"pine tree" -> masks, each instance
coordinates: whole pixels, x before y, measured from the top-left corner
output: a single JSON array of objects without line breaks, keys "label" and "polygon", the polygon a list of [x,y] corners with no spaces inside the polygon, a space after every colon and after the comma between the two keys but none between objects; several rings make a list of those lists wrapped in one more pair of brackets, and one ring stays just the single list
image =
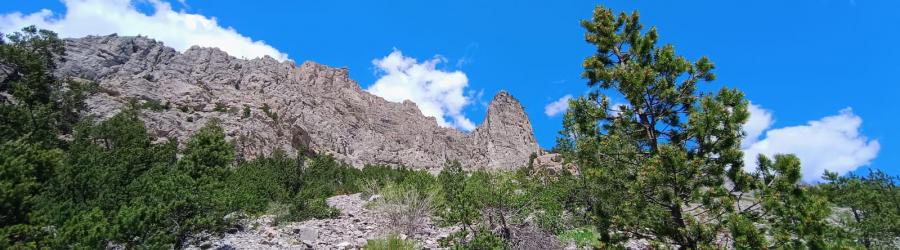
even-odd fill
[{"label": "pine tree", "polygon": [[[781,246],[804,248],[821,248],[853,245],[844,241],[843,232],[825,222],[831,211],[827,202],[800,183],[800,161],[793,155],[778,155],[774,163],[760,155],[759,168],[751,173],[745,172],[740,143],[743,136],[742,125],[748,119],[747,102],[739,90],[724,87],[714,93],[701,91],[697,85],[715,80],[713,63],[704,56],[693,62],[677,54],[672,44],[657,46],[659,38],[655,27],[643,29],[637,12],[616,14],[604,7],[596,7],[592,19],[582,21],[587,42],[595,46],[596,52],[583,61],[584,76],[592,90],[587,96],[573,99],[565,116],[557,150],[574,161],[581,169],[583,201],[605,244],[616,244],[631,238],[645,239],[657,245],[676,246],[681,249],[718,248],[730,245],[749,248],[769,248]],[[610,94],[621,96],[625,104],[611,105]]]},{"label": "pine tree", "polygon": [[[714,80],[713,65],[705,56],[694,62],[676,54],[673,45],[657,46],[658,36],[655,26],[644,32],[637,13],[616,15],[609,9],[597,7],[592,19],[581,22],[588,42],[596,46],[596,53],[584,60],[584,76],[594,89],[588,97],[576,99],[571,104],[572,110],[566,114],[564,137],[570,139],[586,175],[606,184],[599,193],[601,200],[588,203],[595,207],[601,229],[613,227],[624,232],[623,236],[643,238],[691,249],[710,245],[724,228],[727,214],[733,211],[735,198],[725,185],[727,173],[739,172],[742,167],[740,146],[741,126],[748,116],[747,103],[740,91],[724,88],[715,94],[698,92],[697,84]],[[628,102],[624,105],[611,106],[607,90],[617,91]]]},{"label": "pine tree", "polygon": [[[831,224],[827,220],[832,214],[831,206],[825,197],[811,191],[809,185],[800,184],[801,174],[801,164],[799,158],[793,155],[776,155],[773,161],[766,156],[760,155],[757,160],[759,168],[753,173],[752,178],[737,181],[735,185],[743,185],[749,190],[753,190],[755,203],[744,205],[740,213],[732,216],[741,218],[735,220],[750,219],[757,224],[740,230],[731,230],[752,235],[764,235],[769,236],[746,243],[751,248],[825,249],[832,249],[856,247],[856,243],[850,242],[845,231]],[[743,245],[738,238],[737,245]]]},{"label": "pine tree", "polygon": [[234,160],[234,145],[230,142],[226,140],[223,129],[216,120],[212,120],[199,130],[188,140],[183,152],[183,156],[179,164],[180,168],[194,178],[208,177],[221,178],[221,174]]},{"label": "pine tree", "polygon": [[47,235],[47,231],[33,222],[33,211],[41,202],[41,194],[52,177],[54,171],[62,165],[64,141],[59,139],[60,132],[67,127],[64,118],[66,113],[63,109],[69,101],[79,101],[73,98],[67,99],[61,97],[68,95],[59,82],[51,73],[55,66],[52,56],[64,53],[63,42],[52,32],[45,30],[39,30],[32,26],[5,36],[0,35],[0,65],[3,69],[0,78],[0,212],[0,248],[36,248],[41,246],[37,242]]},{"label": "pine tree", "polygon": [[63,143],[57,138],[58,134],[69,132],[79,118],[80,110],[84,109],[84,101],[86,94],[94,90],[95,84],[75,81],[63,81],[56,78],[52,72],[56,67],[54,57],[65,53],[64,43],[55,33],[30,26],[6,36],[0,43],[0,64],[4,67],[3,74],[0,78],[0,125],[0,140],[7,141],[22,137],[31,142],[38,143],[45,147],[56,147]]}]

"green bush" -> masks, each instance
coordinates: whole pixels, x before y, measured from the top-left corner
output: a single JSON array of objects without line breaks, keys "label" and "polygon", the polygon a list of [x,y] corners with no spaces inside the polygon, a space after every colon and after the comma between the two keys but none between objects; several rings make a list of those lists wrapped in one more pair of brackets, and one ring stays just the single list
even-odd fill
[{"label": "green bush", "polygon": [[235,209],[241,209],[250,214],[255,214],[264,211],[271,202],[278,202],[286,205],[298,188],[299,174],[302,169],[302,164],[287,156],[283,151],[276,151],[270,156],[261,157],[243,163],[239,166],[224,180],[230,188],[233,198],[228,199],[234,203],[229,206]]},{"label": "green bush", "polygon": [[249,106],[248,105],[244,105],[242,112],[242,117],[240,118],[244,119],[249,118],[251,115],[251,110]]},{"label": "green bush", "polygon": [[370,250],[412,250],[421,249],[415,241],[401,239],[397,234],[391,234],[383,238],[377,239],[369,239],[364,247],[363,245],[363,249]]},{"label": "green bush", "polygon": [[223,103],[215,103],[215,106],[213,110],[216,112],[228,112],[228,106]]},{"label": "green bush", "polygon": [[187,142],[178,165],[179,169],[189,174],[194,178],[211,177],[209,178],[218,179],[222,177],[227,166],[231,164],[234,160],[234,146],[232,142],[226,141],[223,129],[218,125],[218,121],[212,120],[205,126],[195,133]]},{"label": "green bush", "polygon": [[148,109],[150,110],[159,112],[160,111],[169,110],[171,106],[170,103],[166,102],[162,102],[158,100],[154,99],[145,99],[143,103],[143,104],[140,105],[142,109]]},{"label": "green bush", "polygon": [[420,170],[414,170],[404,166],[396,167],[381,165],[367,165],[361,170],[360,177],[363,180],[371,180],[377,183],[378,186],[384,186],[387,182],[414,187],[419,190],[428,190],[437,183],[437,179],[431,174],[426,171]]},{"label": "green bush", "polygon": [[583,247],[602,248],[602,245],[600,241],[600,236],[595,229],[591,228],[578,228],[565,231],[559,234],[558,238],[564,243],[573,242],[579,247]]},{"label": "green bush", "polygon": [[429,190],[421,190],[411,185],[397,184],[389,182],[380,189],[379,198],[367,204],[378,213],[380,217],[386,219],[391,231],[397,233],[401,233],[405,235],[415,235],[431,214],[433,209],[435,195]]},{"label": "green bush", "polygon": [[264,113],[265,114],[274,121],[277,122],[279,117],[278,116],[277,112],[271,110],[270,106],[266,103],[265,102],[261,108],[261,109]]},{"label": "green bush", "polygon": [[900,183],[900,177],[890,176],[878,169],[865,176],[850,174],[846,176],[840,176],[836,173],[826,172],[823,178],[828,182],[818,186],[819,192],[837,206],[846,209],[838,212],[839,223],[847,228],[850,233],[865,247],[871,249],[881,249],[900,248],[900,207],[900,188],[897,188],[897,183]]}]

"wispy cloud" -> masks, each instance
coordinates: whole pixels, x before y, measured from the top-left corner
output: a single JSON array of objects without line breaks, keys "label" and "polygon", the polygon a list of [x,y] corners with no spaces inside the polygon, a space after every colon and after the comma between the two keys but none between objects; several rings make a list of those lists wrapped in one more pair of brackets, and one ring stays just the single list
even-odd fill
[{"label": "wispy cloud", "polygon": [[461,69],[464,65],[471,64],[474,60],[474,52],[479,48],[479,44],[473,42],[466,46],[465,52],[463,56],[456,61],[455,65],[457,69]]},{"label": "wispy cloud", "polygon": [[546,105],[544,109],[544,113],[549,117],[553,117],[557,115],[565,112],[568,108],[568,103],[572,96],[570,95],[565,95],[554,101]]},{"label": "wispy cloud", "polygon": [[[30,25],[55,31],[63,37],[81,37],[89,35],[106,35],[114,33],[127,36],[142,35],[156,39],[182,52],[194,45],[205,47],[217,47],[235,57],[252,58],[269,56],[281,61],[288,60],[288,56],[262,41],[252,39],[239,33],[233,28],[220,26],[215,18],[173,10],[169,3],[158,0],[148,0],[155,11],[150,15],[138,11],[132,0],[63,0],[66,10],[66,14],[58,15],[46,9],[33,13],[25,14],[17,12],[0,15],[0,32],[9,33]],[[188,6],[183,0],[181,5]]]}]

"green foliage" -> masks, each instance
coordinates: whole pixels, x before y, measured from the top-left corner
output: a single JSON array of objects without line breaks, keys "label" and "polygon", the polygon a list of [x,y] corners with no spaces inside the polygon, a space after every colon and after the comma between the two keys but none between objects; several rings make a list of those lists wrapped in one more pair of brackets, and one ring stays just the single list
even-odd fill
[{"label": "green foliage", "polygon": [[266,103],[265,102],[261,108],[261,109],[266,115],[267,116],[272,119],[272,120],[277,122],[279,117],[278,116],[277,112],[271,110],[270,106]]},{"label": "green foliage", "polygon": [[129,186],[133,193],[133,198],[114,213],[118,225],[121,229],[116,238],[128,245],[137,246],[182,246],[190,232],[213,229],[217,226],[216,221],[225,214],[211,202],[212,185],[200,183],[189,175],[169,167],[159,166],[152,169],[132,182]]},{"label": "green foliage", "polygon": [[218,121],[213,120],[198,131],[187,143],[184,149],[182,158],[179,164],[179,168],[195,178],[207,176],[214,178],[221,178],[223,170],[234,161],[234,144],[225,140],[224,130],[218,125]]},{"label": "green foliage", "polygon": [[[80,118],[86,96],[97,89],[93,83],[54,79],[53,56],[64,53],[62,41],[51,32],[28,27],[0,41],[0,60],[13,71],[0,86],[0,134],[0,249],[95,249],[118,243],[126,248],[182,248],[198,232],[219,233],[231,223],[229,214],[274,214],[277,222],[333,217],[340,213],[324,200],[330,196],[362,192],[381,195],[370,206],[381,209],[396,226],[415,227],[429,212],[437,215],[442,223],[462,228],[441,242],[445,247],[455,243],[454,249],[508,249],[513,226],[529,223],[582,247],[619,248],[629,239],[643,239],[660,248],[704,249],[733,247],[737,249],[804,249],[895,248],[900,236],[900,192],[896,187],[897,179],[876,171],[866,177],[826,174],[827,183],[816,186],[801,184],[799,158],[780,154],[772,160],[760,155],[756,172],[744,172],[740,144],[748,104],[739,91],[725,88],[713,93],[699,91],[698,84],[714,80],[713,65],[706,57],[692,62],[676,54],[672,45],[657,46],[656,28],[643,29],[636,12],[629,15],[598,7],[591,19],[583,22],[587,41],[596,47],[596,53],[584,60],[584,76],[594,88],[589,95],[571,101],[555,151],[579,167],[577,176],[565,171],[555,176],[531,168],[514,172],[464,171],[460,163],[450,160],[436,177],[427,172],[401,167],[373,165],[358,169],[340,162],[330,155],[292,156],[280,150],[248,161],[235,162],[235,147],[215,120],[208,123],[182,145],[174,140],[155,145],[138,116],[139,109],[164,110],[169,106],[150,99],[101,122]],[[390,235],[383,239],[370,240],[365,249],[417,249],[415,242]],[[621,94],[628,104],[611,106],[607,94]],[[265,103],[261,110],[275,122],[279,116]],[[251,107],[244,105],[242,118],[251,117]],[[224,113],[228,107],[217,102],[215,110]],[[716,245],[723,238],[734,245]],[[192,112],[188,107],[178,107],[183,112]]]},{"label": "green foliage", "polygon": [[363,249],[370,250],[412,250],[421,249],[416,243],[415,241],[401,239],[397,234],[391,234],[383,238],[377,239],[369,239],[364,247],[363,245]]},{"label": "green foliage", "polygon": [[122,187],[128,185],[131,181],[156,164],[166,164],[174,161],[175,153],[175,144],[152,145],[143,124],[137,117],[136,113],[132,111],[125,111],[99,124],[95,125],[89,120],[81,124],[76,128],[68,154],[67,163],[57,171],[53,182],[50,186],[58,197],[78,203],[87,202],[94,202],[101,205],[113,205],[126,199],[128,194]]},{"label": "green foliage", "polygon": [[60,241],[57,243],[75,249],[95,249],[104,248],[113,230],[104,212],[97,208],[84,211],[66,221],[59,229],[59,236],[55,240]]},{"label": "green foliage", "polygon": [[154,99],[144,99],[142,103],[135,99],[131,99],[131,106],[135,109],[148,109],[157,112],[171,109],[171,104],[168,102],[162,102],[158,100]]},{"label": "green foliage", "polygon": [[0,211],[4,211],[0,216],[0,227],[10,226],[29,222],[29,213],[39,201],[39,196],[44,184],[51,178],[54,170],[62,164],[63,152],[55,149],[49,150],[27,143],[21,140],[3,142],[0,146]]},{"label": "green foliage", "polygon": [[455,249],[480,250],[492,250],[507,249],[506,245],[503,239],[499,236],[489,231],[485,230],[481,230],[474,234],[474,238],[470,241],[463,244],[457,245],[452,248]]},{"label": "green foliage", "polygon": [[558,238],[563,242],[573,242],[579,247],[584,247],[601,248],[603,243],[600,240],[600,234],[595,229],[591,228],[577,228],[575,229],[567,230],[559,234]]},{"label": "green foliage", "polygon": [[[584,212],[581,212],[585,206],[579,201],[579,197],[583,197],[585,193],[583,189],[578,185],[578,180],[566,172],[559,176],[551,178],[540,176],[522,176],[514,180],[522,185],[516,189],[520,190],[517,204],[523,208],[522,214],[525,216],[533,216],[535,223],[545,230],[555,233],[560,233],[575,226],[585,224]],[[582,216],[571,216],[577,214]]]},{"label": "green foliage", "polygon": [[371,208],[378,212],[380,217],[386,219],[388,225],[392,232],[401,233],[405,235],[414,235],[432,214],[435,196],[433,189],[419,189],[412,185],[396,184],[388,181],[378,192],[379,195],[377,199],[367,204]]},{"label": "green foliage", "polygon": [[844,248],[858,248],[859,246],[850,239],[846,231],[828,220],[832,215],[831,206],[824,197],[812,191],[812,187],[800,184],[800,160],[794,155],[776,155],[774,162],[761,154],[758,160],[759,169],[751,174],[751,178],[739,179],[734,182],[736,187],[754,191],[754,203],[745,205],[740,213],[734,214],[729,218],[729,227],[736,246],[747,248],[829,249]]},{"label": "green foliage", "polygon": [[831,202],[838,206],[841,212],[841,224],[847,227],[857,242],[870,249],[887,249],[900,247],[900,205],[900,190],[895,186],[900,178],[888,176],[883,171],[869,171],[868,176],[861,176],[851,175],[842,177],[830,172],[825,174],[826,183],[820,186],[821,192],[828,197]]},{"label": "green foliage", "polygon": [[[243,163],[231,169],[233,148],[225,138],[222,129],[212,122],[199,131],[187,141],[180,160],[176,159],[177,142],[153,145],[135,111],[126,111],[96,125],[90,119],[78,125],[68,151],[46,150],[18,141],[7,142],[0,148],[3,170],[0,184],[4,185],[3,204],[5,211],[16,211],[3,215],[2,247],[43,245],[55,248],[97,248],[109,243],[123,244],[127,247],[166,248],[183,247],[190,235],[200,231],[217,232],[227,226],[226,214],[237,212],[256,214],[264,212],[279,212],[281,220],[295,220],[336,216],[339,212],[326,204],[325,198],[338,194],[358,192],[357,180],[365,176],[363,171],[338,162],[331,156],[289,157],[281,151]],[[397,174],[387,169],[367,168],[371,176],[391,176],[399,180],[416,180],[422,173],[404,170]],[[43,224],[55,229],[51,235],[39,225]]]},{"label": "green foliage", "polygon": [[64,164],[66,142],[60,139],[60,134],[70,132],[73,125],[79,118],[87,93],[92,90],[92,84],[58,80],[51,71],[55,69],[54,56],[64,53],[64,43],[52,32],[32,26],[0,38],[0,60],[7,70],[6,76],[0,83],[0,128],[0,221],[0,248],[33,248],[46,247],[45,239],[51,232],[46,228],[39,225],[41,218],[34,211],[45,203],[43,193],[52,179],[55,171]]},{"label": "green foliage", "polygon": [[61,90],[58,81],[53,75],[51,71],[56,68],[54,61],[54,55],[65,54],[64,42],[53,32],[46,30],[39,30],[33,26],[23,28],[21,32],[15,32],[6,36],[6,40],[0,46],[0,57],[6,66],[11,68],[11,72],[1,86],[0,90],[6,91],[14,97],[16,102],[26,106],[36,106],[49,104],[54,101],[54,94]]},{"label": "green foliage", "polygon": [[447,163],[438,178],[436,201],[436,213],[444,224],[458,224],[463,230],[444,243],[470,246],[491,242],[496,237],[504,248],[511,237],[510,232],[515,225],[523,225],[528,221],[552,233],[558,233],[571,228],[575,222],[569,214],[580,209],[572,204],[574,182],[570,175],[549,178],[541,176],[529,176],[522,172],[491,172],[480,170],[469,173],[465,172],[458,163],[452,161]]},{"label": "green foliage", "polygon": [[756,223],[752,220],[740,214],[729,216],[728,225],[729,229],[732,234],[735,249],[762,249],[767,247],[768,242],[764,233],[760,231]]},{"label": "green foliage", "polygon": [[[565,117],[562,140],[584,173],[585,182],[600,182],[603,186],[594,186],[585,202],[599,231],[627,231],[633,236],[661,242],[672,242],[683,248],[697,248],[712,244],[716,233],[723,229],[725,219],[732,209],[734,201],[733,194],[724,188],[726,173],[739,172],[742,168],[740,147],[741,125],[748,117],[747,103],[739,91],[725,88],[715,94],[698,92],[697,83],[714,80],[713,65],[705,56],[694,63],[676,54],[672,45],[657,46],[658,37],[655,26],[644,32],[637,13],[616,15],[609,9],[597,7],[591,20],[582,21],[582,25],[587,31],[585,39],[596,47],[596,53],[584,60],[584,76],[595,89],[589,96],[573,100]],[[628,101],[627,105],[611,106],[605,90],[617,91]],[[611,236],[604,236],[605,241],[613,241]]]},{"label": "green foliage", "polygon": [[456,161],[452,161],[445,164],[438,176],[438,180],[443,194],[443,199],[439,202],[445,206],[438,213],[446,224],[461,224],[468,228],[472,226],[480,216],[479,208],[474,197],[475,194],[471,188],[467,188],[467,174],[464,172],[460,163]]},{"label": "green foliage", "polygon": [[244,119],[249,118],[251,115],[251,110],[249,106],[248,105],[244,105],[242,112],[242,117],[240,118]]},{"label": "green foliage", "polygon": [[831,209],[825,198],[809,192],[808,187],[799,184],[800,178],[800,160],[794,155],[776,155],[774,163],[764,156],[759,156],[759,167],[758,174],[761,180],[758,198],[762,201],[762,209],[768,214],[764,217],[769,224],[768,232],[773,238],[772,242],[774,246],[793,248],[806,248],[821,249],[834,248],[847,245],[839,231],[825,220],[831,215]]},{"label": "green foliage", "polygon": [[318,155],[307,159],[300,156],[293,158],[280,151],[275,151],[271,156],[260,157],[242,164],[227,178],[226,185],[232,188],[230,207],[253,214],[272,209],[284,212],[280,219],[290,221],[314,218],[328,218],[338,215],[339,211],[327,205],[325,199],[335,195],[361,192],[361,183],[372,182],[378,189],[389,182],[396,183],[419,190],[427,190],[434,182],[434,177],[423,171],[416,171],[401,167],[396,169],[384,166],[366,166],[361,170],[339,162],[329,155]]},{"label": "green foliage", "polygon": [[213,110],[217,112],[228,112],[228,106],[223,103],[215,103],[215,106]]},{"label": "green foliage", "polygon": [[425,171],[411,169],[404,166],[394,167],[379,165],[366,165],[361,171],[361,179],[374,181],[376,186],[384,186],[388,183],[392,183],[400,185],[412,187],[418,190],[429,190],[436,184],[437,180],[433,175]]},{"label": "green foliage", "polygon": [[283,151],[275,151],[272,155],[245,162],[235,169],[233,173],[226,178],[226,186],[230,187],[235,198],[229,199],[237,204],[230,204],[231,207],[242,208],[249,213],[256,213],[264,211],[271,201],[286,203],[292,198],[292,194],[296,193],[300,186],[302,167],[303,163],[286,155]]},{"label": "green foliage", "polygon": [[[744,172],[740,144],[743,135],[741,127],[748,117],[747,102],[739,90],[724,88],[715,93],[698,91],[698,84],[714,80],[713,65],[705,56],[693,62],[676,54],[673,45],[657,46],[658,38],[655,26],[646,29],[640,24],[637,12],[616,14],[609,9],[597,7],[592,18],[582,22],[588,42],[596,47],[595,53],[584,60],[584,76],[594,90],[587,96],[572,100],[563,122],[564,127],[555,150],[578,165],[582,174],[577,177],[575,203],[585,207],[585,217],[600,231],[603,244],[616,245],[629,238],[645,239],[660,245],[672,245],[685,249],[722,247],[715,240],[727,230],[737,246],[752,248],[821,248],[852,247],[842,231],[830,225],[826,220],[831,213],[827,201],[800,184],[799,160],[792,156],[778,156],[774,164],[764,157],[760,158],[760,169],[753,173]],[[608,95],[610,91],[620,95],[628,102],[624,105],[611,106]],[[749,206],[737,203],[749,195],[758,202]]]},{"label": "green foliage", "polygon": [[30,26],[22,29],[22,31],[6,35],[5,39],[0,36],[0,60],[8,70],[7,77],[0,82],[0,92],[8,94],[0,97],[0,141],[9,141],[22,139],[29,143],[35,143],[45,148],[61,147],[63,142],[58,139],[57,134],[68,133],[80,117],[80,110],[84,108],[84,100],[87,94],[94,90],[93,84],[70,81],[63,81],[56,78],[51,71],[56,68],[53,56],[64,54],[64,43],[55,33]]}]

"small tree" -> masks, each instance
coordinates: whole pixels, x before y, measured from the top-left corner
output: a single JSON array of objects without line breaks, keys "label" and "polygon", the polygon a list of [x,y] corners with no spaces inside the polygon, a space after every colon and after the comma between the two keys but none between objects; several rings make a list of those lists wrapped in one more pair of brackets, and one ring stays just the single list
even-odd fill
[{"label": "small tree", "polygon": [[444,206],[439,212],[444,221],[451,224],[459,223],[467,230],[471,230],[480,215],[472,193],[467,192],[467,174],[463,171],[462,166],[458,161],[448,161],[438,176],[438,182],[442,190],[443,196],[441,202]]},{"label": "small tree", "polygon": [[56,147],[63,143],[56,136],[61,133],[67,133],[78,119],[80,111],[84,108],[85,93],[91,91],[90,84],[71,81],[65,83],[54,76],[53,71],[56,67],[55,56],[65,54],[64,43],[55,33],[30,26],[22,29],[22,31],[6,35],[6,39],[0,38],[0,62],[4,67],[4,74],[0,80],[0,118],[0,141],[8,141],[23,137],[30,142],[38,143],[45,147]]},{"label": "small tree", "polygon": [[188,140],[183,152],[183,156],[179,164],[183,171],[195,178],[199,178],[204,176],[208,176],[217,178],[221,177],[221,172],[234,161],[234,147],[231,142],[226,140],[223,128],[219,126],[217,120],[212,120],[199,130]]}]

